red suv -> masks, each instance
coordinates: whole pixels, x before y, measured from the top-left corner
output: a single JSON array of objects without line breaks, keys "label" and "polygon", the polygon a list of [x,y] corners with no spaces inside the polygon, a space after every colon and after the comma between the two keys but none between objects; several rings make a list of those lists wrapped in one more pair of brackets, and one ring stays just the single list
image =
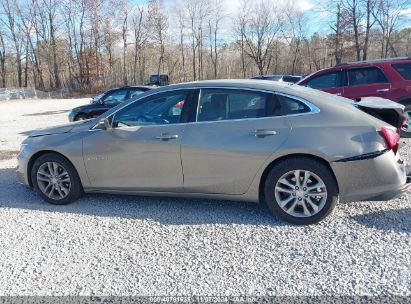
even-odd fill
[{"label": "red suv", "polygon": [[334,67],[321,70],[310,75],[301,80],[297,84],[320,90],[352,99],[358,100],[362,97],[376,96],[389,99],[404,105],[406,114],[408,129],[402,135],[407,137],[411,137],[411,58],[393,58],[389,59],[374,60],[341,64]]}]

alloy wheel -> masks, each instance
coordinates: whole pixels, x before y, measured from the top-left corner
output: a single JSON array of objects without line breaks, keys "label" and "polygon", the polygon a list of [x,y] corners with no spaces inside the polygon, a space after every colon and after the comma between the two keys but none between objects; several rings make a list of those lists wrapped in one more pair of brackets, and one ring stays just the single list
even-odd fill
[{"label": "alloy wheel", "polygon": [[327,200],[327,189],[325,184],[321,178],[312,172],[305,170],[294,170],[288,172],[280,177],[275,186],[275,197],[281,209],[291,216],[298,217],[310,217],[321,211]]},{"label": "alloy wheel", "polygon": [[54,200],[60,200],[65,198],[69,194],[71,187],[71,180],[70,176],[65,168],[60,164],[56,162],[44,162],[39,168],[37,172],[37,183],[39,188],[43,194],[50,198]]}]

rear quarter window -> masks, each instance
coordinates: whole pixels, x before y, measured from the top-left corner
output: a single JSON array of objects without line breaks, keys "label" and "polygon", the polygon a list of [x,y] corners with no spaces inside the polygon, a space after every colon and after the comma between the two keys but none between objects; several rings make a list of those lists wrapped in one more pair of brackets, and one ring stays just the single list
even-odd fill
[{"label": "rear quarter window", "polygon": [[402,63],[398,64],[393,64],[392,66],[402,77],[403,78],[407,80],[411,80],[411,63]]},{"label": "rear quarter window", "polygon": [[267,116],[271,117],[274,116],[279,116],[299,114],[306,113],[310,112],[311,110],[307,105],[300,101],[296,99],[291,97],[278,94],[275,94],[273,98],[268,102],[267,107]]}]

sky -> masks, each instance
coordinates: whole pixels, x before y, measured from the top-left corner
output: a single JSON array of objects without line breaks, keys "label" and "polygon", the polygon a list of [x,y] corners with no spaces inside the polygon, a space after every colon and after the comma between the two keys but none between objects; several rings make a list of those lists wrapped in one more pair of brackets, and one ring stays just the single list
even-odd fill
[{"label": "sky", "polygon": [[[293,5],[305,14],[308,24],[306,31],[306,35],[310,36],[316,32],[323,34],[328,34],[331,30],[330,26],[332,23],[335,17],[333,13],[321,7],[322,0],[265,0],[270,1],[275,5]],[[221,0],[223,4],[223,9],[226,16],[223,22],[224,26],[228,32],[232,33],[232,21],[241,5],[242,0]],[[411,27],[411,0],[410,1],[409,6],[401,12],[401,15],[407,18],[403,18],[403,27]],[[162,0],[167,12],[171,12],[168,16],[173,15],[173,7],[179,0]],[[130,0],[136,5],[147,5],[148,0]],[[169,30],[173,33],[173,27],[178,27],[169,17]],[[251,2],[255,0],[247,0]]]}]

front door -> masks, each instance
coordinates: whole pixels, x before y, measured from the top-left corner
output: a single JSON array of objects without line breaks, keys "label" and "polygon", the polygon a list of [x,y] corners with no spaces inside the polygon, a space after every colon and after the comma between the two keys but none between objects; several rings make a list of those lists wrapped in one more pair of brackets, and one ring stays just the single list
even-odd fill
[{"label": "front door", "polygon": [[343,75],[342,70],[336,70],[334,71],[328,72],[315,76],[306,82],[305,83],[306,86],[315,89],[321,90],[328,93],[333,94],[340,96],[344,96],[343,81]]},{"label": "front door", "polygon": [[182,119],[183,107],[187,105],[188,90],[178,90],[152,95],[136,101],[119,110],[110,116],[112,128],[107,130],[98,130],[90,131],[90,135],[83,141],[83,149],[84,159],[88,175],[93,188],[126,190],[167,191],[177,192],[182,190],[183,180],[180,152],[181,139],[186,125]]}]

